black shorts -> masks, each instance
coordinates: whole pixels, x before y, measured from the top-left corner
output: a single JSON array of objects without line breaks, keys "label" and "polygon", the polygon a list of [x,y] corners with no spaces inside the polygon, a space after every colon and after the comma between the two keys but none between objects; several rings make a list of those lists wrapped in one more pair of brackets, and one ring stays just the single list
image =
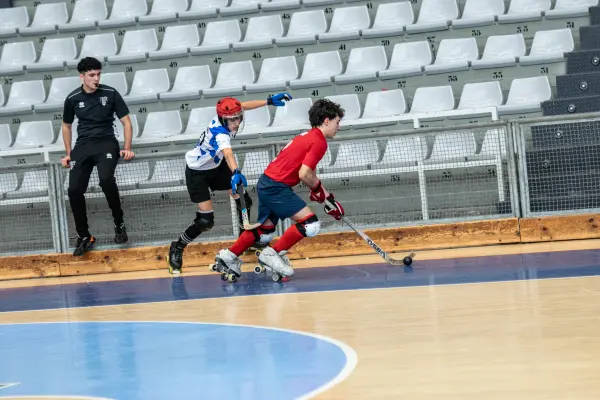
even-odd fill
[{"label": "black shorts", "polygon": [[187,165],[185,174],[186,180],[186,184],[191,201],[195,203],[199,203],[211,200],[211,195],[209,189],[213,191],[222,191],[231,189],[231,179],[232,173],[225,161],[223,161],[218,167],[210,170],[192,170]]}]

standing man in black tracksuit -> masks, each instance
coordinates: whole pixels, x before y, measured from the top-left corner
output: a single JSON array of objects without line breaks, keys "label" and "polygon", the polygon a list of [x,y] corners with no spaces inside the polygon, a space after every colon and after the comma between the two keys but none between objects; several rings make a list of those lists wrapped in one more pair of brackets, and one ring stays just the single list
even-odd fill
[{"label": "standing man in black tracksuit", "polygon": [[[125,243],[128,239],[125,227],[119,193],[114,175],[120,155],[127,161],[133,158],[134,154],[131,150],[133,132],[128,108],[119,92],[113,88],[99,83],[101,74],[102,64],[96,58],[86,57],[80,61],[77,68],[82,81],[82,86],[76,89],[67,96],[64,105],[62,129],[66,155],[62,160],[62,165],[70,169],[68,194],[78,236],[76,248],[73,255],[80,256],[93,247],[95,239],[89,232],[86,209],[85,194],[93,167],[97,167],[99,182],[111,210],[115,226],[115,243]],[[125,140],[124,149],[120,150],[119,144],[115,136],[114,119],[115,114],[123,124]],[[76,146],[71,150],[72,132],[71,128],[76,116],[78,121]]]}]

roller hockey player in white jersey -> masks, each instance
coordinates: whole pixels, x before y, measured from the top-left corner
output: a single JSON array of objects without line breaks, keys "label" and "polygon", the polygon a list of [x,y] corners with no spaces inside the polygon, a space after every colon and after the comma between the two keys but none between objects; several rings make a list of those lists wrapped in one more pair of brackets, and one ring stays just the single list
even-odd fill
[{"label": "roller hockey player in white jersey", "polygon": [[[269,96],[267,100],[254,100],[241,102],[234,98],[228,97],[219,100],[216,106],[216,115],[202,135],[194,148],[186,153],[186,184],[191,201],[198,205],[195,219],[176,241],[172,241],[168,256],[169,270],[170,274],[179,274],[183,266],[183,252],[186,246],[194,240],[203,232],[209,231],[214,225],[214,217],[210,191],[227,191],[236,202],[241,227],[241,206],[240,196],[236,193],[236,189],[239,184],[247,185],[246,179],[239,169],[231,147],[231,140],[243,129],[244,121],[244,111],[250,110],[269,105],[278,106],[285,106],[286,102],[293,98],[289,93],[279,93]],[[246,206],[249,214],[252,203],[250,196],[245,192]],[[234,274],[241,275],[241,271],[233,270]]]}]

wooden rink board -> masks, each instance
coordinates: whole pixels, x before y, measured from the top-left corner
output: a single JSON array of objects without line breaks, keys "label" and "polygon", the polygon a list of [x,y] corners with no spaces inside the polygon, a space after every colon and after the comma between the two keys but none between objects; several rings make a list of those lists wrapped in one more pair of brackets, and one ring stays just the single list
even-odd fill
[{"label": "wooden rink board", "polygon": [[[448,224],[437,224],[364,231],[386,252],[404,254],[412,250],[416,251],[497,245],[600,238],[600,214],[581,214],[534,218],[512,218],[483,221],[472,221]],[[79,258],[73,256],[69,253],[32,255],[4,257],[0,266],[0,280],[70,276],[154,270],[165,268],[168,245],[162,246],[104,250],[95,250]],[[371,255],[375,252],[354,232],[324,233],[314,238],[306,239],[302,241],[290,251],[289,256],[292,260],[363,255]],[[187,266],[206,266],[214,261],[214,256],[220,249],[230,246],[232,242],[197,242],[188,246],[185,253],[185,262]],[[255,259],[244,257],[247,262]]]}]

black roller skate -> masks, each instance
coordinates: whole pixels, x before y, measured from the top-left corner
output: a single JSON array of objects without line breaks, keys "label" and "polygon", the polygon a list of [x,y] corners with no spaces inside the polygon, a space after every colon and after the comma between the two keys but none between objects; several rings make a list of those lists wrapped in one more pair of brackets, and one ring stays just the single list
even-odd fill
[{"label": "black roller skate", "polygon": [[181,273],[183,261],[183,253],[185,246],[177,241],[171,242],[171,244],[167,258],[169,265],[169,270],[170,274],[174,275],[178,275]]},{"label": "black roller skate", "polygon": [[83,256],[86,252],[91,250],[93,247],[95,243],[95,238],[91,235],[88,237],[80,238],[79,236],[77,239],[76,247],[73,253],[73,256]]},{"label": "black roller skate", "polygon": [[124,223],[122,223],[118,225],[115,225],[114,229],[115,233],[114,242],[117,244],[122,244],[127,242],[128,241],[128,237]]}]

